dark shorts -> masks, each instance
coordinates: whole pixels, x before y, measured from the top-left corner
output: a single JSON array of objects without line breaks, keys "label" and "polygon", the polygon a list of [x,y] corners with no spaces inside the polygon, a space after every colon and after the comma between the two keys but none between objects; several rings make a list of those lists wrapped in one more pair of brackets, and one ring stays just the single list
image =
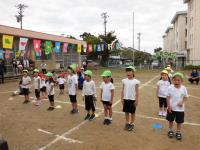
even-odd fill
[{"label": "dark shorts", "polygon": [[65,88],[64,84],[60,84],[59,87],[60,90],[63,90]]},{"label": "dark shorts", "polygon": [[40,98],[40,90],[35,89],[35,94],[36,98]]},{"label": "dark shorts", "polygon": [[175,119],[176,123],[184,123],[184,112],[171,111],[173,112],[171,113],[168,112],[167,115],[166,119],[170,122],[173,122]]},{"label": "dark shorts", "polygon": [[108,101],[103,101],[103,105],[109,106],[113,106],[111,105],[113,104]]},{"label": "dark shorts", "polygon": [[77,103],[76,95],[69,95],[70,101],[72,103]]},{"label": "dark shorts", "polygon": [[136,108],[135,104],[135,100],[128,100],[124,99],[123,110],[123,112],[128,113],[135,114]]},{"label": "dark shorts", "polygon": [[50,102],[54,102],[54,95],[48,95],[48,98]]},{"label": "dark shorts", "polygon": [[46,92],[46,87],[43,87],[39,90],[42,92]]},{"label": "dark shorts", "polygon": [[85,109],[88,111],[92,110],[94,113],[95,109],[95,104],[93,95],[87,95],[89,96],[85,96]]},{"label": "dark shorts", "polygon": [[160,108],[164,106],[166,109],[167,107],[167,99],[162,97],[159,97],[159,106]]},{"label": "dark shorts", "polygon": [[27,88],[23,88],[22,90],[24,95],[29,95],[29,89]]}]

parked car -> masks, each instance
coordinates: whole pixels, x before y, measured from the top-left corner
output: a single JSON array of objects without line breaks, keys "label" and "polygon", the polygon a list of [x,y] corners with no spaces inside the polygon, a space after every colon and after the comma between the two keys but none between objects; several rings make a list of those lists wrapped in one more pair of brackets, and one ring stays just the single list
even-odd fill
[{"label": "parked car", "polygon": [[151,65],[153,69],[154,68],[158,68],[159,66],[159,61],[158,60],[154,60]]}]

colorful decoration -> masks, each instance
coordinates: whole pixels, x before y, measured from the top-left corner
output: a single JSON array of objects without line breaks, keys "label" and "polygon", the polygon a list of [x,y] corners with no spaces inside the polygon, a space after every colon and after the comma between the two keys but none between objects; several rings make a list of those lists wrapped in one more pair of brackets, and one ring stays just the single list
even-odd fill
[{"label": "colorful decoration", "polygon": [[52,49],[53,45],[51,41],[45,41],[44,46],[45,46],[44,51],[45,49],[45,54],[47,55],[51,53],[52,51]]},{"label": "colorful decoration", "polygon": [[34,46],[35,51],[37,56],[41,56],[42,52],[41,51],[41,40],[33,40]]},{"label": "colorful decoration", "polygon": [[5,52],[2,50],[0,50],[0,59],[4,59],[3,53]]},{"label": "colorful decoration", "polygon": [[56,53],[60,53],[61,42],[55,42],[54,52]]},{"label": "colorful decoration", "polygon": [[23,50],[21,51],[25,50],[26,44],[27,46],[28,38],[20,38],[19,46],[19,50]]},{"label": "colorful decoration", "polygon": [[10,59],[11,57],[11,51],[9,50],[5,50],[5,59]]},{"label": "colorful decoration", "polygon": [[97,45],[95,43],[93,46],[93,50],[95,53],[97,49]]},{"label": "colorful decoration", "polygon": [[18,50],[17,52],[16,50],[15,57],[18,58],[19,58],[21,54],[22,51]]},{"label": "colorful decoration", "polygon": [[111,50],[111,44],[108,44],[108,50]]},{"label": "colorful decoration", "polygon": [[67,53],[68,47],[68,43],[63,43],[63,47],[62,51],[63,53]]},{"label": "colorful decoration", "polygon": [[93,47],[92,44],[88,44],[88,51],[89,53],[93,51]]},{"label": "colorful decoration", "polygon": [[83,48],[83,52],[86,53],[87,51],[87,44],[84,44]]},{"label": "colorful decoration", "polygon": [[100,52],[101,50],[101,44],[98,44],[97,47],[97,52]]},{"label": "colorful decoration", "polygon": [[79,44],[77,46],[77,52],[80,53],[81,53],[81,50],[82,46],[83,45]]},{"label": "colorful decoration", "polygon": [[5,35],[3,35],[3,48],[10,49],[14,48],[13,47],[13,36]]}]

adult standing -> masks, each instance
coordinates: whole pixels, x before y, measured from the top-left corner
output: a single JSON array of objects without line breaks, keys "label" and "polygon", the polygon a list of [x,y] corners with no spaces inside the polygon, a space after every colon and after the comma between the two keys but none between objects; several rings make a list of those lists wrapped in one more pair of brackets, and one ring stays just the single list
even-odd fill
[{"label": "adult standing", "polygon": [[193,84],[195,81],[197,85],[198,85],[200,78],[199,79],[199,74],[197,69],[193,69],[191,73],[190,78],[188,79],[191,84]]},{"label": "adult standing", "polygon": [[29,61],[26,57],[23,61],[23,65],[24,69],[28,69],[30,65]]},{"label": "adult standing", "polygon": [[1,83],[3,84],[4,82],[4,77],[5,67],[4,63],[2,59],[0,59],[0,73],[2,81]]},{"label": "adult standing", "polygon": [[48,73],[47,72],[46,67],[46,65],[43,60],[42,63],[40,66],[43,73],[44,74]]}]

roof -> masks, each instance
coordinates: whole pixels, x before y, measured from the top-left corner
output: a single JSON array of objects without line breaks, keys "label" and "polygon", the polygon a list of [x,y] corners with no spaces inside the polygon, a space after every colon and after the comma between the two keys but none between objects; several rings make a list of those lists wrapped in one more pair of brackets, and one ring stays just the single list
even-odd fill
[{"label": "roof", "polygon": [[190,1],[191,0],[183,0],[185,4],[186,3]]},{"label": "roof", "polygon": [[171,22],[173,24],[174,24],[176,20],[177,20],[180,15],[187,15],[187,11],[180,11],[176,12],[176,13],[173,18]]},{"label": "roof", "polygon": [[0,25],[0,34],[14,35],[15,36],[31,38],[36,39],[46,40],[55,41],[71,43],[76,44],[82,44],[82,45],[86,44],[86,42],[81,40],[79,40],[68,38],[61,36],[50,34],[40,32],[29,30],[21,29],[13,27],[8,26]]},{"label": "roof", "polygon": [[171,29],[172,31],[173,27],[168,27],[165,32],[167,34]]}]

